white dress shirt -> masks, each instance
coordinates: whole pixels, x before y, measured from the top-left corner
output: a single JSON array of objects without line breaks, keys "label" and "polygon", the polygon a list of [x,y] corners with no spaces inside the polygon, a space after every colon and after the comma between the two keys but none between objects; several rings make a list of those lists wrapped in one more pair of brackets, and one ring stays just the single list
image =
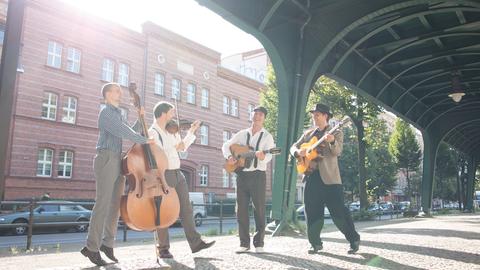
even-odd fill
[{"label": "white dress shirt", "polygon": [[[168,169],[171,170],[180,169],[180,160],[177,149],[176,150],[176,145],[182,142],[182,140],[185,146],[185,152],[191,144],[195,141],[196,137],[194,134],[188,131],[183,141],[180,136],[179,133],[172,134],[161,129],[156,122],[154,122],[148,131],[149,137],[153,137],[157,145],[164,150],[168,160]],[[159,133],[162,138],[162,140],[159,139]]]},{"label": "white dress shirt", "polygon": [[[250,134],[249,146],[255,149],[258,140],[261,133],[263,133],[259,146],[258,150],[268,150],[275,147],[273,136],[264,128],[263,128],[252,136],[252,127],[245,129],[241,130],[235,134],[232,138],[223,144],[222,148],[223,156],[227,159],[231,156],[230,145],[235,144],[246,145],[247,141],[247,134]],[[253,171],[257,170],[266,171],[267,167],[267,163],[272,159],[272,154],[266,154],[264,160],[258,159],[257,168],[254,167],[254,162],[252,161],[250,167],[244,169],[243,171]]]}]

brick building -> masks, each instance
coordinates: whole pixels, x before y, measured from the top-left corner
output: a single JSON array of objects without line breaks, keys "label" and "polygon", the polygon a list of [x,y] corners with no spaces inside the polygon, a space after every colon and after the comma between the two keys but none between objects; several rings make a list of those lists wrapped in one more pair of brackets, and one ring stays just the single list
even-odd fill
[{"label": "brick building", "polygon": [[[98,133],[97,118],[103,100],[100,93],[101,86],[106,82],[115,81],[126,87],[131,80],[137,82],[140,96],[144,98],[147,123],[151,125],[153,105],[162,100],[177,102],[180,118],[190,120],[200,119],[204,122],[197,132],[197,140],[191,147],[187,158],[182,160],[182,169],[186,176],[191,191],[203,192],[211,198],[222,198],[235,192],[234,175],[225,174],[222,167],[224,162],[221,152],[222,143],[237,131],[250,125],[250,112],[257,103],[263,84],[220,66],[220,53],[178,35],[150,22],[144,23],[141,33],[130,30],[113,23],[79,12],[67,4],[54,0],[27,0],[22,35],[22,44],[14,108],[6,174],[5,199],[17,199],[39,196],[48,190],[53,198],[82,199],[94,199],[95,187],[92,165]],[[130,98],[125,90],[121,108],[130,123],[136,119],[136,111],[130,103]],[[267,179],[267,196],[271,197],[271,165]],[[125,141],[124,151],[132,144]]]}]

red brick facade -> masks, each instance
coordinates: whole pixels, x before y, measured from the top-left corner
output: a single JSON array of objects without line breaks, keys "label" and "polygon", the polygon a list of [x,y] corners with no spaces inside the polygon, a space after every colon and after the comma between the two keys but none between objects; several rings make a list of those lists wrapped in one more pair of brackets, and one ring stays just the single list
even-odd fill
[{"label": "red brick facade", "polygon": [[[223,187],[222,168],[224,160],[221,153],[224,130],[235,132],[250,125],[247,112],[249,104],[258,104],[260,90],[263,85],[219,66],[221,54],[149,22],[144,24],[142,33],[135,32],[109,22],[78,12],[62,2],[46,0],[29,0],[26,5],[22,42],[21,63],[25,72],[18,73],[15,105],[9,150],[10,158],[6,173],[5,199],[37,197],[47,191],[55,198],[78,199],[93,199],[95,194],[95,184],[92,167],[98,133],[96,121],[102,100],[99,88],[106,82],[102,80],[102,67],[104,59],[114,60],[114,81],[119,81],[119,64],[127,64],[129,68],[129,81],[137,81],[140,94],[144,97],[147,123],[151,125],[153,105],[160,100],[174,101],[172,97],[172,79],[180,80],[181,92],[178,108],[181,119],[200,119],[208,128],[208,145],[202,145],[197,131],[197,141],[190,147],[188,159],[182,160],[182,168],[188,176],[191,191],[214,193],[218,198],[235,191],[230,179],[228,187]],[[38,150],[44,148],[52,150],[51,176],[37,176]],[[71,178],[60,178],[56,170],[60,162],[60,152],[65,150],[73,152],[73,165]],[[55,120],[42,119],[42,108],[45,92],[57,95]],[[63,108],[69,97],[77,98],[75,124],[62,122]],[[62,46],[60,68],[52,67],[48,59],[49,41]],[[238,117],[223,114],[223,96],[238,100]],[[67,71],[70,54],[70,47],[81,53],[79,73]],[[122,107],[127,110],[130,123],[136,119],[136,111],[130,104],[130,98],[125,90]],[[155,73],[162,74],[164,79],[164,95],[155,94]],[[202,165],[208,167],[208,184],[201,187],[199,173]],[[187,99],[187,84],[196,85],[195,104]],[[208,109],[201,106],[202,89],[209,89]],[[271,175],[269,171],[267,189],[269,197],[271,192]],[[125,142],[125,151],[132,144]]]}]

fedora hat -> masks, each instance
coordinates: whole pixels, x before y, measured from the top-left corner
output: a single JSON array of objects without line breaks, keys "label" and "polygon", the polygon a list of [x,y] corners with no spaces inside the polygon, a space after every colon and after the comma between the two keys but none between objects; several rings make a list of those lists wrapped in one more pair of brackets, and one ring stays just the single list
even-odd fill
[{"label": "fedora hat", "polygon": [[310,113],[317,112],[327,113],[329,115],[330,119],[333,115],[330,111],[330,107],[324,104],[318,103],[309,111]]}]

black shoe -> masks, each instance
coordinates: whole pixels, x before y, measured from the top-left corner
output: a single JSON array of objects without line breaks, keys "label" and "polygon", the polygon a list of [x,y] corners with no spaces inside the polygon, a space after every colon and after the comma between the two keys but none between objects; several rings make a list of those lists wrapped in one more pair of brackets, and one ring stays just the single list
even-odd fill
[{"label": "black shoe", "polygon": [[320,245],[312,245],[310,249],[308,250],[308,254],[314,254],[319,253],[317,252],[323,249],[323,244],[318,244]]},{"label": "black shoe", "polygon": [[214,245],[215,241],[208,242],[208,243],[204,241],[200,241],[202,242],[197,246],[198,247],[192,248],[192,253],[196,253],[204,249],[206,249]]},{"label": "black shoe", "polygon": [[101,258],[101,257],[99,252],[93,252],[87,249],[87,247],[84,247],[81,251],[80,250],[81,254],[88,258],[90,261],[98,266],[104,266],[108,264]]},{"label": "black shoe", "polygon": [[350,243],[350,249],[348,250],[348,254],[354,254],[359,250],[360,240],[357,240]]},{"label": "black shoe", "polygon": [[168,249],[162,249],[164,250],[159,250],[158,253],[158,258],[165,259],[169,259],[173,258],[173,256],[169,251]]},{"label": "black shoe", "polygon": [[113,249],[113,248],[105,246],[106,245],[102,245],[100,248],[100,252],[101,250],[108,258],[116,263],[118,263],[118,259],[114,256]]}]

